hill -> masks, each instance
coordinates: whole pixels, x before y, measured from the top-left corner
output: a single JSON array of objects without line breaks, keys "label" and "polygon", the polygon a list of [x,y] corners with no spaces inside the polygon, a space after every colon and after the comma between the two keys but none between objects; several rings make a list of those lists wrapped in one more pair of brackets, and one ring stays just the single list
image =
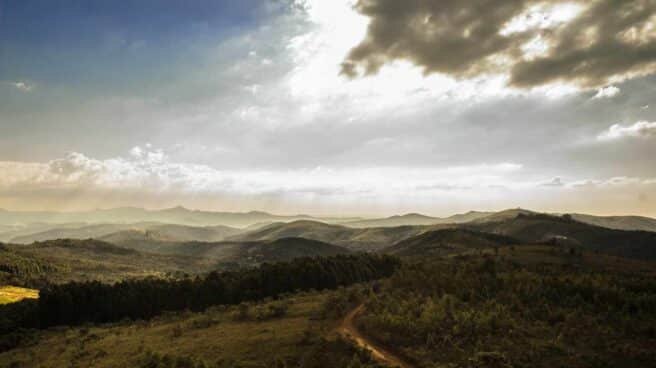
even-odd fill
[{"label": "hill", "polygon": [[302,257],[330,256],[350,253],[349,249],[319,241],[300,238],[283,238],[271,241],[242,243],[239,247],[239,254],[235,255],[235,260],[246,259],[259,263],[264,262],[270,262],[285,261]]},{"label": "hill", "polygon": [[63,270],[63,266],[52,263],[28,254],[16,251],[12,246],[6,245],[0,245],[0,285],[15,285],[32,286],[35,280],[45,279],[47,275],[55,274]]},{"label": "hill", "polygon": [[97,240],[60,239],[34,243],[29,245],[4,245],[0,250],[0,275],[5,280],[14,280],[13,284],[32,285],[40,283],[44,280],[57,283],[69,281],[101,280],[107,282],[112,282],[134,277],[157,276],[163,277],[168,274],[183,273],[193,274],[207,272],[218,267],[213,261],[178,255],[166,255],[145,253]]},{"label": "hill", "polygon": [[342,225],[359,228],[366,227],[390,227],[414,225],[431,225],[440,222],[442,219],[415,213],[410,214],[399,215],[383,218],[362,220],[342,223]]},{"label": "hill", "polygon": [[146,227],[146,230],[158,233],[160,236],[177,241],[197,241],[214,242],[223,240],[229,236],[233,236],[243,231],[236,228],[220,225],[199,227],[171,224],[159,224]]},{"label": "hill", "polygon": [[267,262],[286,261],[301,257],[329,256],[350,253],[349,249],[318,241],[299,238],[288,238],[264,241],[244,242],[183,242],[167,241],[154,232],[128,231],[114,234],[108,238],[116,243],[92,239],[64,239],[52,240],[25,245],[0,245],[0,283],[30,286],[39,285],[46,281],[58,283],[69,281],[101,280],[107,282],[112,282],[136,277],[155,276],[164,277],[175,274],[200,274],[215,270],[229,270],[241,267],[251,267]]},{"label": "hill", "polygon": [[575,220],[568,216],[556,216],[540,214],[525,214],[521,213],[515,217],[495,222],[475,223],[462,225],[470,229],[513,237],[524,242],[538,243],[543,242],[566,242],[570,244],[579,244],[583,247],[595,251],[600,251],[615,255],[639,259],[656,259],[656,233],[643,231],[634,231],[616,230],[584,223]]},{"label": "hill", "polygon": [[[310,216],[304,215],[294,215],[290,216],[276,215],[261,211],[239,212],[223,212],[192,210],[179,206],[172,208],[157,210],[150,210],[133,207],[128,207],[78,212],[50,212],[46,211],[38,212],[0,210],[0,224],[9,225],[37,223],[64,224],[64,223],[81,222],[92,224],[105,223],[118,223],[125,224],[129,223],[150,222],[170,223],[194,226],[211,226],[220,225],[243,228],[254,224],[270,222],[291,221],[302,219],[314,219]],[[340,219],[324,218],[323,221],[343,221],[349,219]]]},{"label": "hill", "polygon": [[8,241],[17,244],[29,244],[35,242],[40,242],[57,239],[79,239],[98,238],[110,233],[119,231],[133,227],[138,228],[145,226],[145,224],[100,224],[77,226],[75,225],[65,224],[60,227],[50,227],[46,230],[13,237]]},{"label": "hill", "polygon": [[88,225],[87,223],[79,222],[60,224],[42,223],[36,222],[38,223],[19,224],[6,227],[6,231],[0,232],[0,241],[5,242],[10,242],[12,239],[30,235],[58,228],[65,229],[80,228]]},{"label": "hill", "polygon": [[161,253],[160,248],[166,248],[173,245],[175,243],[175,239],[171,238],[164,234],[155,231],[136,229],[129,229],[108,234],[97,239],[126,248],[135,249],[139,251]]},{"label": "hill", "polygon": [[206,242],[194,241],[184,242],[172,240],[162,233],[151,231],[140,231],[130,230],[111,234],[102,238],[102,240],[119,246],[145,252],[163,254],[189,256],[204,259],[212,259],[224,262],[233,262],[238,264],[247,265],[284,260],[288,260],[299,257],[325,256],[348,253],[348,249],[330,244],[325,242],[297,237],[288,237],[282,236],[271,240],[267,239],[251,241],[236,241]]},{"label": "hill", "polygon": [[595,216],[583,214],[571,214],[570,216],[575,220],[593,225],[620,230],[630,230],[649,231],[656,232],[656,219],[647,217],[635,216]]},{"label": "hill", "polygon": [[434,217],[414,213],[402,215],[397,215],[385,218],[363,220],[346,222],[340,223],[343,225],[356,228],[377,227],[420,226],[442,224],[452,224],[463,223],[471,221],[490,215],[490,212],[485,212],[472,211],[462,214],[457,214],[446,218]]},{"label": "hill", "polygon": [[488,213],[473,220],[469,223],[482,223],[497,222],[512,219],[520,215],[526,215],[537,214],[537,212],[519,208],[514,209],[508,209],[496,212]]},{"label": "hill", "polygon": [[174,238],[170,237],[166,234],[155,231],[147,230],[126,230],[103,236],[100,240],[122,247],[132,249],[143,252],[159,254],[182,255],[195,257],[212,258],[216,259],[231,258],[234,252],[232,248],[239,247],[240,242],[221,242],[185,241],[178,241]]},{"label": "hill", "polygon": [[0,234],[9,232],[17,230],[17,226],[13,225],[8,225],[0,224]]},{"label": "hill", "polygon": [[149,222],[145,223],[123,224],[102,224],[86,225],[77,227],[66,224],[62,227],[53,227],[46,230],[11,238],[8,242],[20,244],[29,244],[34,242],[58,239],[84,239],[95,238],[100,239],[113,236],[121,236],[122,233],[136,233],[150,232],[155,233],[159,236],[171,241],[220,241],[227,237],[240,233],[241,230],[221,225],[200,227],[172,224],[152,223]]},{"label": "hill", "polygon": [[253,231],[238,235],[228,239],[232,240],[249,241],[272,240],[291,237],[298,237],[316,240],[341,246],[353,250],[379,250],[411,236],[416,235],[424,231],[425,227],[419,226],[410,226],[367,228],[362,229],[311,221],[295,221],[290,223],[275,223]]},{"label": "hill", "polygon": [[22,250],[30,249],[37,250],[45,250],[53,248],[57,248],[60,250],[65,250],[78,251],[88,253],[98,254],[103,256],[116,255],[136,255],[139,253],[132,249],[122,248],[106,242],[92,239],[82,240],[63,239],[51,241],[36,242],[28,246],[19,248]]},{"label": "hill", "polygon": [[463,229],[441,229],[443,230],[429,231],[401,241],[384,250],[385,253],[401,256],[415,256],[444,255],[465,250],[490,248],[508,245],[517,244],[517,240],[504,236]]},{"label": "hill", "polygon": [[[637,216],[600,216],[585,214],[575,213],[568,216],[582,223],[619,230],[628,230],[649,231],[656,232],[656,219],[647,217]],[[481,215],[469,221],[461,221],[460,223],[470,222],[475,223],[496,222],[514,218],[519,215],[536,215],[541,213],[539,212],[519,208],[515,209],[509,209],[496,212],[477,212]],[[546,215],[561,216],[561,214],[554,214],[542,213]]]}]

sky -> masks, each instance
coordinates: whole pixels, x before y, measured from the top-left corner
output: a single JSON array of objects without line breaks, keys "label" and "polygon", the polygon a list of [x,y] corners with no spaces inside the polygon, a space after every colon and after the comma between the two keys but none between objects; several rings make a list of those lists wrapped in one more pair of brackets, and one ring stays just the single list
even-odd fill
[{"label": "sky", "polygon": [[19,210],[78,210],[124,206],[161,208],[179,205],[206,210],[233,211],[263,210],[284,214],[380,216],[411,212],[441,216],[471,210],[496,210],[519,207],[552,212],[581,212],[604,215],[634,214],[656,217],[656,0],[440,0],[201,0],[190,2],[179,0],[0,0],[0,208]]}]

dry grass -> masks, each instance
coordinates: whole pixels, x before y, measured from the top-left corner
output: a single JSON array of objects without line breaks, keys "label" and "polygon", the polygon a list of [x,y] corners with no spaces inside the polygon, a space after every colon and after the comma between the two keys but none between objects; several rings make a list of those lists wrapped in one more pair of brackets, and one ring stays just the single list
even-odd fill
[{"label": "dry grass", "polygon": [[24,288],[13,286],[0,286],[0,304],[5,304],[17,302],[24,299],[37,299],[39,296],[39,291],[37,290]]},{"label": "dry grass", "polygon": [[[320,323],[313,320],[325,297],[320,294],[290,296],[288,312],[284,316],[259,322],[254,318],[236,320],[238,306],[211,309],[201,313],[182,312],[164,315],[152,320],[73,328],[63,327],[39,332],[39,341],[35,344],[25,346],[0,354],[0,368],[13,363],[20,367],[68,367],[72,365],[82,367],[115,367],[136,366],[139,358],[147,351],[178,356],[190,356],[210,362],[222,360],[261,364],[277,357],[291,356],[298,351],[297,345],[301,342],[306,331],[320,328]],[[257,306],[250,306],[252,311]]]}]

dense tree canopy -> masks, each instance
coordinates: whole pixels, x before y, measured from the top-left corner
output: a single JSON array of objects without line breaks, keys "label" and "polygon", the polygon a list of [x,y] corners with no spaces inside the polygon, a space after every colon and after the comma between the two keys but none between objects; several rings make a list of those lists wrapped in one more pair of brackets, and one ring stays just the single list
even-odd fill
[{"label": "dense tree canopy", "polygon": [[173,280],[151,278],[125,281],[111,285],[98,282],[74,282],[58,285],[51,285],[41,291],[39,301],[25,301],[0,308],[0,332],[9,333],[19,327],[40,328],[57,325],[74,325],[89,322],[103,323],[125,319],[148,319],[164,311],[189,310],[199,311],[213,305],[224,304],[233,304],[261,299],[299,290],[329,289],[388,276],[400,265],[395,257],[366,254],[332,256],[331,257],[301,258],[282,263],[264,264],[258,268],[232,272],[213,272],[204,277],[188,278]]}]

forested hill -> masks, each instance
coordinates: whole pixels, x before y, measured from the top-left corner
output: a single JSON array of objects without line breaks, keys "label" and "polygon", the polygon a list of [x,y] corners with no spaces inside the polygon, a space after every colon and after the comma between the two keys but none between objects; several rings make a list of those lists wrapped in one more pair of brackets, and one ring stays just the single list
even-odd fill
[{"label": "forested hill", "polygon": [[517,240],[506,236],[463,229],[440,229],[442,230],[429,231],[403,240],[384,250],[386,253],[399,256],[422,257],[448,254],[465,250],[491,248],[508,245],[518,244]]},{"label": "forested hill", "polygon": [[496,222],[462,225],[470,229],[512,237],[524,242],[534,243],[539,242],[547,242],[557,240],[564,240],[571,244],[575,243],[587,249],[630,258],[656,260],[656,232],[616,230],[592,225],[580,222],[567,215],[561,216],[556,216],[540,214],[520,214],[512,218]]}]

